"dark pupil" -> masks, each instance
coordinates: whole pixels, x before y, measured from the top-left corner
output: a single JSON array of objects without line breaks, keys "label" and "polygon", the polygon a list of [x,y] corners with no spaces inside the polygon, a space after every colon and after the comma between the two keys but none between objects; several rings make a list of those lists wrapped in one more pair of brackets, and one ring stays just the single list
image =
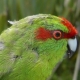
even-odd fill
[{"label": "dark pupil", "polygon": [[59,37],[60,35],[60,33],[58,31],[55,35],[57,36],[55,37]]}]

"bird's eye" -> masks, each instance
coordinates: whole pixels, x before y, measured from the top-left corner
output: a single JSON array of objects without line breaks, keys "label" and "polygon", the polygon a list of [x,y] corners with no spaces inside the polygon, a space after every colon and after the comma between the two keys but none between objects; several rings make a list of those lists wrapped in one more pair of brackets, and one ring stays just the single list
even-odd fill
[{"label": "bird's eye", "polygon": [[52,34],[54,38],[58,40],[59,39],[62,37],[62,32],[57,30],[55,32],[54,30]]}]

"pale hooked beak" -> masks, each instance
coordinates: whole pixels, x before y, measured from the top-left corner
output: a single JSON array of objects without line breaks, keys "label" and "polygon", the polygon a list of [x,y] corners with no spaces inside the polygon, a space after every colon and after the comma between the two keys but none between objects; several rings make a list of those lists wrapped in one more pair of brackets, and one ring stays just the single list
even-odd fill
[{"label": "pale hooked beak", "polygon": [[76,52],[78,46],[78,42],[76,37],[72,39],[70,39],[69,38],[67,47],[68,49],[67,54],[69,58]]}]

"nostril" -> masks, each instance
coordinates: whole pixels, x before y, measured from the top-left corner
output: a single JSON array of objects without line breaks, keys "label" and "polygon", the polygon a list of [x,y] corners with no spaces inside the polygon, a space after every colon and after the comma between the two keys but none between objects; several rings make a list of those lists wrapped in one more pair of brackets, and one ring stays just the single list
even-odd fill
[{"label": "nostril", "polygon": [[74,37],[71,38],[74,39],[75,39],[75,35]]}]

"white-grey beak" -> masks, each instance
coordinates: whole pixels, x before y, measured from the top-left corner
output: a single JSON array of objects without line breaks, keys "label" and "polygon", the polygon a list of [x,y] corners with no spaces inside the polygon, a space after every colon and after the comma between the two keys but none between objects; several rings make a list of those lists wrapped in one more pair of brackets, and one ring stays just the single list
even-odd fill
[{"label": "white-grey beak", "polygon": [[67,45],[68,49],[67,53],[69,58],[73,55],[73,52],[74,54],[77,49],[78,43],[76,36],[74,39],[69,39],[68,42],[68,47]]}]

